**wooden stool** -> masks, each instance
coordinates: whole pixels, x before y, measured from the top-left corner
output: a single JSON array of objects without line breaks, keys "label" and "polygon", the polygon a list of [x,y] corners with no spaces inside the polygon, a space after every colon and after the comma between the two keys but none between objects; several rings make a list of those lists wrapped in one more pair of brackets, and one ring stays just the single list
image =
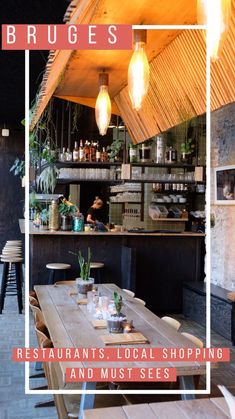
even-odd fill
[{"label": "wooden stool", "polygon": [[104,263],[98,262],[92,262],[90,265],[90,269],[96,271],[94,272],[96,281],[94,282],[101,284],[102,282],[102,278],[101,271],[104,267]]},{"label": "wooden stool", "polygon": [[[1,260],[3,263],[3,271],[1,288],[0,303],[0,313],[1,315],[4,308],[4,303],[6,294],[13,296],[17,295],[19,314],[22,314],[23,305],[22,292],[22,280],[21,276],[22,268],[22,263],[23,259],[20,257],[12,255],[11,256],[7,255],[2,255]],[[15,270],[14,274],[11,273]]]},{"label": "wooden stool", "polygon": [[54,284],[55,276],[55,271],[63,271],[64,273],[64,280],[65,278],[65,271],[71,268],[71,266],[70,264],[60,263],[50,263],[46,265],[46,268],[50,270],[49,277],[49,285],[53,285]]}]

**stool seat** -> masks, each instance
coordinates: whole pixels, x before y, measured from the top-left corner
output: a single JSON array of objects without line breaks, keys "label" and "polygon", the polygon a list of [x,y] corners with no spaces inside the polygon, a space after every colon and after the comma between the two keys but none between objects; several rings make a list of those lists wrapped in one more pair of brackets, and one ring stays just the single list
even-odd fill
[{"label": "stool seat", "polygon": [[48,269],[57,270],[64,270],[72,268],[70,264],[60,263],[50,263],[46,265],[47,270]]},{"label": "stool seat", "polygon": [[93,269],[100,269],[104,267],[104,263],[98,262],[93,262],[90,264],[90,268]]},{"label": "stool seat", "polygon": [[23,260],[24,259],[17,256],[14,256],[0,255],[2,263],[3,262],[7,262],[11,263],[18,262],[22,262]]}]

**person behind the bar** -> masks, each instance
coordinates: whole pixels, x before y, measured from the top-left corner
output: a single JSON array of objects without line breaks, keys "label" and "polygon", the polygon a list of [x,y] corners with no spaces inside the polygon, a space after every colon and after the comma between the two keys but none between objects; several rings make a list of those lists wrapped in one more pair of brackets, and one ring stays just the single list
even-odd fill
[{"label": "person behind the bar", "polygon": [[101,220],[101,209],[103,206],[103,201],[98,197],[96,197],[92,205],[88,210],[87,213],[87,217],[86,219],[87,223],[91,224],[95,226],[101,224],[103,224]]}]

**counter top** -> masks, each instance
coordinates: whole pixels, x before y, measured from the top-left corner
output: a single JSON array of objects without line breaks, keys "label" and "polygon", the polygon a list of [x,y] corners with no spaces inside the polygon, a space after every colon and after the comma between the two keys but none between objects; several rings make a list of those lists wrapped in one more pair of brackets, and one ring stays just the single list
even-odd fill
[{"label": "counter top", "polygon": [[[202,233],[187,232],[163,233],[165,232],[157,233],[142,233],[136,232],[132,233],[125,231],[122,232],[118,231],[101,232],[93,231],[84,232],[62,231],[61,230],[57,231],[41,230],[33,226],[32,222],[30,222],[29,231],[29,235],[38,235],[53,236],[57,235],[58,236],[62,236],[66,235],[67,236],[168,236],[191,237],[202,237],[206,235]],[[25,220],[21,219],[19,222],[21,233],[25,234]]]}]

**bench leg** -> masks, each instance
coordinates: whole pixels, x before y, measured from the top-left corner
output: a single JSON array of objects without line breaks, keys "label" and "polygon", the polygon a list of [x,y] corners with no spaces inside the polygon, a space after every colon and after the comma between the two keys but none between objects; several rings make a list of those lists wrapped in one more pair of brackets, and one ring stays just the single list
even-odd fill
[{"label": "bench leg", "polygon": [[[183,390],[195,390],[194,380],[193,376],[180,376],[179,379],[180,385],[180,389]],[[184,400],[188,400],[195,399],[195,394],[181,394],[181,399]]]},{"label": "bench leg", "polygon": [[[95,398],[95,394],[82,394],[81,397],[79,413],[78,419],[83,419],[83,410],[88,409],[92,409],[94,405]],[[96,382],[84,382],[82,386],[82,390],[95,390],[96,388]]]}]

